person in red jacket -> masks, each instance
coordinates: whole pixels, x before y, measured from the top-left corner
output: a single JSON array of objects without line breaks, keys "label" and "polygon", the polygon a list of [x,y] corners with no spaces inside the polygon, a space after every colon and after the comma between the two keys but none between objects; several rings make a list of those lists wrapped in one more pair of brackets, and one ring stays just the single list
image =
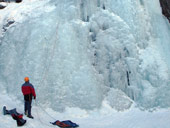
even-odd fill
[{"label": "person in red jacket", "polygon": [[25,83],[23,84],[21,89],[24,96],[25,104],[24,105],[25,115],[28,115],[26,116],[33,119],[33,116],[31,114],[31,110],[32,96],[35,100],[36,99],[36,95],[34,87],[29,81],[29,77],[25,77],[25,79],[24,77]]}]

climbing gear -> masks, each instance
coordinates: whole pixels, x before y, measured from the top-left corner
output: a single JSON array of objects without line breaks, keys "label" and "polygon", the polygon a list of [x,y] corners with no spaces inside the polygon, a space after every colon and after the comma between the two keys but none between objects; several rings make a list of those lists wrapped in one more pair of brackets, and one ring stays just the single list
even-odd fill
[{"label": "climbing gear", "polygon": [[[56,28],[56,32],[55,35],[56,33],[56,38],[52,47],[53,48],[51,52],[51,55],[49,60],[50,60],[48,65],[47,66],[44,70],[42,75],[42,79],[40,81],[38,85],[40,85],[44,84],[45,77],[46,79],[48,74],[53,58],[54,58],[54,57],[56,46],[58,38],[57,30],[59,26],[60,23],[58,23]],[[46,113],[47,113],[47,115],[53,119],[56,119],[54,118],[49,114],[45,111],[47,110],[44,110],[44,108],[36,102],[36,99],[35,102],[36,106],[40,108]],[[52,126],[47,124],[46,124],[42,121],[41,120],[39,117],[39,121],[43,124],[47,125],[48,126]],[[37,115],[39,115],[38,112],[38,108],[37,111]],[[54,35],[53,37],[55,37]]]},{"label": "climbing gear", "polygon": [[74,123],[71,121],[70,120],[62,121],[56,120],[58,121],[53,122],[55,123],[50,122],[51,124],[56,125],[62,128],[75,128],[79,127],[79,125],[75,123]]},{"label": "climbing gear", "polygon": [[30,81],[29,80],[29,77],[25,77],[24,80],[26,82]]},{"label": "climbing gear", "polygon": [[7,110],[5,105],[3,108],[3,114],[6,115],[11,115],[14,120],[16,120],[17,124],[17,126],[23,126],[26,122],[27,121],[23,119],[23,115],[17,112],[16,109],[17,108],[15,108],[11,110]]},{"label": "climbing gear", "polygon": [[[53,48],[51,52],[51,56],[49,60],[50,60],[47,66],[44,70],[42,74],[42,78],[39,83],[38,85],[42,84],[40,85],[44,84],[44,82],[47,77],[51,64],[54,57],[56,46],[56,42],[57,44],[58,37],[56,37],[56,38],[52,48]],[[38,108],[39,108],[45,112],[49,117],[55,120],[57,120],[49,114],[42,106],[41,108],[41,105],[36,102],[36,101],[35,99],[35,104],[37,107],[36,111],[38,119],[43,125],[50,127],[55,127],[51,125],[46,123],[40,119],[40,116],[38,112]],[[76,128],[74,127],[69,127],[71,126],[67,124],[68,127],[61,127],[64,128]],[[58,29],[59,23],[57,25],[57,29],[56,30]],[[76,125],[73,125],[77,127],[78,127],[77,123]],[[57,36],[57,31],[56,32],[56,36]],[[70,122],[72,123],[71,120]]]}]

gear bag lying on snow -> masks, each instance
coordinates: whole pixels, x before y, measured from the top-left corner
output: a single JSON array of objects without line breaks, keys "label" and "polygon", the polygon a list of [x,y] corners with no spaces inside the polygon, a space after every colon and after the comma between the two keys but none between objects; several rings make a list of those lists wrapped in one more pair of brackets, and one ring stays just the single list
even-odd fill
[{"label": "gear bag lying on snow", "polygon": [[3,114],[5,115],[9,114],[7,115],[11,115],[14,120],[16,120],[17,124],[17,126],[23,126],[26,122],[27,121],[23,119],[23,115],[17,112],[16,109],[17,108],[15,108],[11,110],[7,110],[5,105],[3,108]]},{"label": "gear bag lying on snow", "polygon": [[50,122],[51,124],[56,125],[62,128],[75,128],[80,126],[78,125],[77,124],[72,122],[69,120],[64,121],[60,122],[59,120],[55,121],[54,123]]}]

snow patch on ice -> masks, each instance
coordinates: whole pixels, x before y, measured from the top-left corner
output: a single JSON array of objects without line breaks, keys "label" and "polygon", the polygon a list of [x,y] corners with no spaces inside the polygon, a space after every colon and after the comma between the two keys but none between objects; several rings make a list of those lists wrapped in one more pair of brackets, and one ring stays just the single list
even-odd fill
[{"label": "snow patch on ice", "polygon": [[117,89],[111,89],[108,93],[108,97],[107,95],[106,99],[108,102],[110,106],[119,111],[124,111],[122,110],[128,109],[130,108],[133,102],[132,101],[129,97],[126,97],[128,96],[121,91]]}]

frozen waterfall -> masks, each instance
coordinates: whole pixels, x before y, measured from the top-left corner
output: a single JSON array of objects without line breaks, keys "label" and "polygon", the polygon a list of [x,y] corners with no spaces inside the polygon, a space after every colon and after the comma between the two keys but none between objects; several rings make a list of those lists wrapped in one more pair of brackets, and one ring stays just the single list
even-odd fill
[{"label": "frozen waterfall", "polygon": [[170,25],[167,19],[162,15],[159,0],[152,1],[150,0],[70,0],[62,0],[38,1],[33,2],[21,9],[16,9],[16,12],[11,12],[11,15],[6,15],[0,24],[1,29],[0,34],[0,90],[16,96],[22,100],[20,88],[25,76],[30,76],[30,81],[34,86],[37,92],[37,98],[39,103],[44,106],[48,106],[56,110],[62,110],[66,107],[79,107],[85,109],[92,109],[100,107],[103,100],[108,100],[111,106],[119,110],[121,105],[121,110],[130,107],[132,100],[144,108],[163,107],[170,107],[170,41]]}]

